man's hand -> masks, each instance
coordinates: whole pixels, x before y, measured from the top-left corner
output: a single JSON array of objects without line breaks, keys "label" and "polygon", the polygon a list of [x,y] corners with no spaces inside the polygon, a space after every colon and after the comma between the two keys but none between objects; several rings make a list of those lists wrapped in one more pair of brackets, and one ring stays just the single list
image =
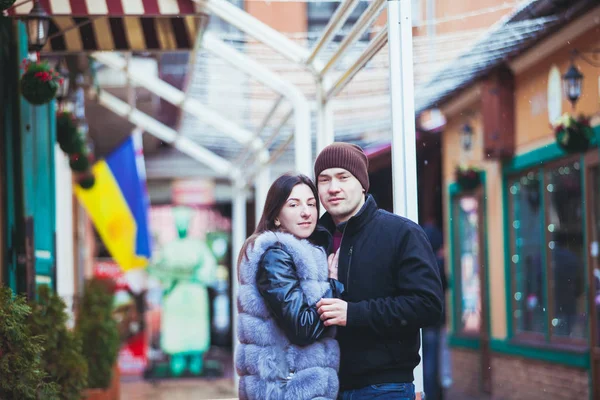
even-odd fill
[{"label": "man's hand", "polygon": [[339,248],[338,251],[334,254],[330,254],[328,258],[329,275],[329,279],[330,278],[337,280],[338,280],[338,266],[339,252]]},{"label": "man's hand", "polygon": [[342,326],[346,326],[347,318],[347,302],[340,299],[332,298],[322,298],[317,304],[317,309],[321,320],[324,321],[324,325],[327,326],[335,325]]}]

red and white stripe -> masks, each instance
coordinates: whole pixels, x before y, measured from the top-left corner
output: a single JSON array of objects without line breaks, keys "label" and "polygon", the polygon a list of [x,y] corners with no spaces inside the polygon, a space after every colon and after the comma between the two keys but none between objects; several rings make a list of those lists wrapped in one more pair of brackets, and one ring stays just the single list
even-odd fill
[{"label": "red and white stripe", "polygon": [[[121,16],[145,16],[192,15],[198,13],[197,5],[191,0],[40,0],[40,3],[50,15],[59,16],[59,15],[80,16],[100,15]],[[9,15],[24,15],[29,13],[33,5],[33,1],[25,2],[17,0],[16,5],[7,11]]]}]

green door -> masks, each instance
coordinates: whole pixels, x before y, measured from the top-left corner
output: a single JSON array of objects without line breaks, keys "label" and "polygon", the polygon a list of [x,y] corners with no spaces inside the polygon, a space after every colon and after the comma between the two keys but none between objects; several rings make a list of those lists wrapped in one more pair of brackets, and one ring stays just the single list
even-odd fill
[{"label": "green door", "polygon": [[[55,276],[55,195],[54,167],[55,119],[55,102],[42,106],[33,106],[20,96],[21,168],[21,179],[22,177],[25,244],[27,280],[27,289],[31,290],[34,283],[46,283],[54,286]],[[27,37],[23,23],[19,23],[19,62],[27,56]]]},{"label": "green door", "polygon": [[4,281],[7,286],[16,291],[21,289],[17,258],[19,252],[22,248],[18,223],[20,212],[20,191],[17,185],[17,179],[19,168],[17,162],[18,158],[18,112],[16,91],[17,67],[18,63],[16,55],[15,37],[12,20],[8,18],[0,18],[0,95],[4,106],[0,108],[1,122],[2,159],[3,185],[3,219],[4,223],[3,230],[4,245],[2,249]]},{"label": "green door", "polygon": [[54,287],[55,283],[55,192],[54,171],[55,107],[54,102],[44,106],[32,106],[18,94],[18,66],[27,55],[27,38],[23,23],[17,23],[16,31],[11,19],[0,19],[0,29],[8,40],[3,40],[0,64],[5,87],[4,94],[5,111],[4,126],[4,160],[6,191],[5,225],[6,245],[5,266],[7,270],[7,282],[14,290],[31,293],[37,283],[47,283]]}]

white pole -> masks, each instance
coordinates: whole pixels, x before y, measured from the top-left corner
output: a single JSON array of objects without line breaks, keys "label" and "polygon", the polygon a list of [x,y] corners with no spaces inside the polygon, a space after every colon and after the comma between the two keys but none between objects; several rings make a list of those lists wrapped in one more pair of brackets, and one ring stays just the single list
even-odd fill
[{"label": "white pole", "polygon": [[312,175],[312,161],[313,163],[312,152],[311,123],[311,115],[309,105],[305,102],[298,102],[294,109],[294,117],[295,121],[294,138],[295,163],[296,171],[297,172],[310,176]]},{"label": "white pole", "polygon": [[74,317],[73,308],[75,293],[75,272],[73,222],[73,199],[72,174],[69,164],[69,159],[56,144],[55,153],[56,211],[56,285],[58,294],[62,297],[67,306],[68,322],[68,326],[72,328],[75,322]]},{"label": "white pole", "polygon": [[317,154],[326,146],[334,142],[334,136],[333,117],[331,99],[327,99],[326,87],[326,83],[330,80],[326,77],[316,79],[316,86],[317,93],[316,104],[317,131],[316,142],[316,150]]},{"label": "white pole", "polygon": [[[232,287],[233,321],[232,320],[233,334],[232,347],[235,353],[237,346],[237,337],[238,331],[237,321],[238,313],[237,308],[238,284],[238,270],[237,259],[240,251],[246,238],[246,193],[243,181],[233,181],[234,189],[232,204],[232,261],[231,259]],[[239,382],[239,378],[234,368],[234,381],[237,393]]]},{"label": "white pole", "polygon": [[[418,223],[417,181],[416,170],[415,118],[413,60],[411,0],[388,0],[388,39],[390,63],[390,83],[392,126],[392,162],[393,202],[394,212]],[[423,370],[421,361],[414,371],[415,385],[418,398],[422,397],[423,387]],[[422,346],[419,352],[422,357]]]},{"label": "white pole", "polygon": [[[269,165],[265,165],[265,167],[260,169],[260,170],[256,177],[255,184],[255,226],[257,225],[262,214],[267,194],[271,181],[271,169]],[[259,162],[267,162],[269,158],[269,154],[265,150],[264,155],[264,159],[259,160]]]}]

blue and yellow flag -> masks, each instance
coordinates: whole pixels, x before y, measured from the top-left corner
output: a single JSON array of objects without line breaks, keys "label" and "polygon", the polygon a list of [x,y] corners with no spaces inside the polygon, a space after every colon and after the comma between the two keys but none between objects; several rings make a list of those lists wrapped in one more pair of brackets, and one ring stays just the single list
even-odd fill
[{"label": "blue and yellow flag", "polygon": [[118,148],[105,159],[98,161],[93,167],[93,172],[95,176],[95,184],[89,189],[85,190],[77,185],[75,191],[77,197],[89,215],[108,251],[124,271],[145,267],[151,255],[151,248],[148,224],[148,213],[149,203],[145,185],[145,174],[143,170],[143,158],[140,164],[141,152],[141,146],[136,146],[136,142],[141,142],[134,134]]}]

